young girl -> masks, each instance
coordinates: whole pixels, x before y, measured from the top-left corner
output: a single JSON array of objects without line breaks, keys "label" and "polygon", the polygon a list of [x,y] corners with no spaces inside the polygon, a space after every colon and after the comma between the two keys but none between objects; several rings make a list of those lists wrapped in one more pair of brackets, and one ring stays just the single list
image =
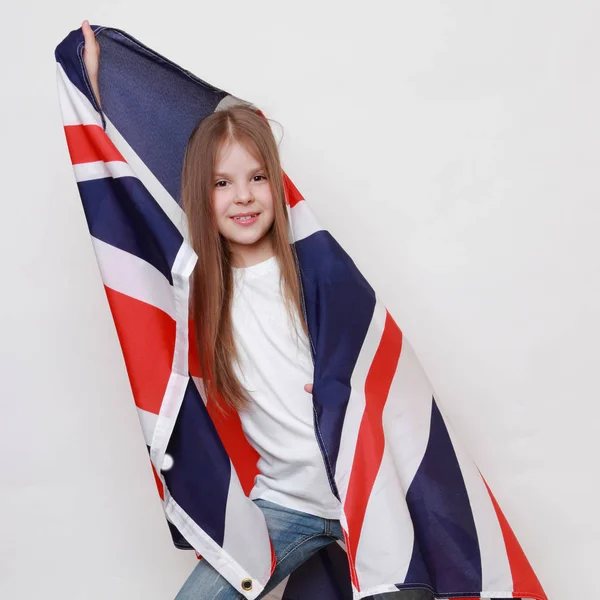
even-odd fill
[{"label": "young girl", "polygon": [[[288,240],[288,222],[277,146],[267,121],[251,108],[235,106],[207,116],[193,131],[187,148],[182,173],[183,206],[188,217],[191,242],[199,258],[193,277],[192,307],[203,373],[212,373],[207,387],[210,396],[238,409],[245,435],[259,454],[259,473],[250,496],[263,510],[278,562],[264,595],[324,545],[344,539],[339,520],[339,502],[332,494],[314,429],[312,400],[308,392],[314,371],[301,305],[300,288],[293,249]],[[178,595],[177,600],[242,597],[205,561],[199,563]]]},{"label": "young girl", "polygon": [[[281,168],[276,142],[267,120],[250,107],[240,105],[215,112],[200,122],[189,137],[182,172],[182,201],[189,225],[190,241],[199,258],[192,277],[191,311],[196,327],[196,340],[207,393],[221,403],[221,407],[238,409],[245,436],[259,454],[259,473],[250,497],[263,511],[276,558],[276,567],[260,599],[267,595],[281,581],[321,548],[344,538],[339,519],[340,503],[331,490],[321,452],[315,435],[312,399],[313,362],[302,306],[302,295],[294,251],[288,237],[289,228]],[[231,600],[244,598],[205,560],[200,561],[176,596],[176,600]],[[95,94],[100,102],[97,79],[99,48],[89,24],[84,20],[85,51],[84,58]]]}]

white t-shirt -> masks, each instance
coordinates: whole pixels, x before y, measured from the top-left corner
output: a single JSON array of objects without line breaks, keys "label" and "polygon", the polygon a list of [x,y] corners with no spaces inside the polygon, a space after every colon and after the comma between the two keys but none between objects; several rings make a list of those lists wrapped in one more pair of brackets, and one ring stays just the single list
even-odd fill
[{"label": "white t-shirt", "polygon": [[314,429],[312,396],[304,390],[304,385],[313,381],[313,365],[309,343],[296,314],[297,335],[288,316],[280,287],[280,270],[277,258],[273,257],[258,264],[244,268],[234,268],[234,288],[232,304],[232,323],[240,364],[234,363],[234,370],[251,399],[249,408],[240,411],[242,427],[249,442],[260,455],[258,466],[260,471],[250,495],[250,499],[261,498],[298,510],[326,518],[339,519],[341,505],[330,488],[321,451],[318,445]]}]

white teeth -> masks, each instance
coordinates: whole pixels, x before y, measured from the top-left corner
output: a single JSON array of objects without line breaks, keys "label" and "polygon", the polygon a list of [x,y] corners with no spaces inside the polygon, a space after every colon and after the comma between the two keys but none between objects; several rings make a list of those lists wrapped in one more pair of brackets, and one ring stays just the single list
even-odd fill
[{"label": "white teeth", "polygon": [[256,215],[249,215],[251,216],[234,217],[235,221],[236,220],[246,221],[251,219]]}]

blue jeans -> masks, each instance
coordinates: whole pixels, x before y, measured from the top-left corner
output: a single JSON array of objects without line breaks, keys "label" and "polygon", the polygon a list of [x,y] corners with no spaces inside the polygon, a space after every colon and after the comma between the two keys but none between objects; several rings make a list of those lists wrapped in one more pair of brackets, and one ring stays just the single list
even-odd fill
[{"label": "blue jeans", "polygon": [[[254,501],[263,511],[276,558],[276,567],[264,590],[257,598],[263,598],[299,566],[319,550],[338,539],[343,540],[343,532],[339,521],[315,516],[279,505],[259,498]],[[174,600],[243,600],[243,596],[220,575],[206,560],[202,559],[197,564]],[[373,599],[384,598],[383,595],[375,595]]]}]

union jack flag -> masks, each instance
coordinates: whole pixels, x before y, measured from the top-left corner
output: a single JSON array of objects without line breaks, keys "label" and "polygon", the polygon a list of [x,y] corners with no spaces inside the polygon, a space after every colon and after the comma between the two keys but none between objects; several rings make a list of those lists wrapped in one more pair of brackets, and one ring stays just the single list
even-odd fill
[{"label": "union jack flag", "polygon": [[[93,25],[101,50],[99,81],[102,92],[102,111],[93,95],[82,58],[84,41],[81,29],[72,31],[55,49],[60,106],[69,153],[112,316],[114,320],[156,484],[174,545],[210,562],[245,597],[252,600],[260,594],[274,569],[275,559],[262,511],[248,497],[256,476],[258,455],[245,438],[236,412],[221,418],[205,393],[194,345],[190,343],[189,282],[197,257],[188,242],[186,219],[179,203],[180,172],[188,137],[200,118],[240,100],[202,80],[119,29]],[[285,191],[315,364],[313,397],[316,434],[332,490],[339,500],[345,541],[331,544],[300,567],[269,595],[269,600],[317,598],[321,600],[356,600],[379,593],[421,590],[426,598],[525,598],[547,600],[541,586],[488,485],[445,421],[432,387],[408,341],[349,256],[319,222],[291,180],[284,174]]]}]

